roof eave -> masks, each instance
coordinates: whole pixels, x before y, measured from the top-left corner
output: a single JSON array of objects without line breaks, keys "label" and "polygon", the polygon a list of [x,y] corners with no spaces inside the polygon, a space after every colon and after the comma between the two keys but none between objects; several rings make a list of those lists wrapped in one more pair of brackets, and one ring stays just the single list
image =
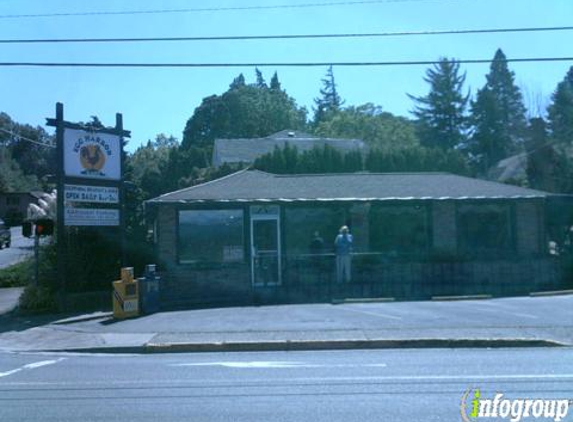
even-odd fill
[{"label": "roof eave", "polygon": [[302,202],[369,202],[374,201],[378,202],[389,201],[468,201],[495,200],[520,200],[545,199],[547,195],[513,195],[511,196],[473,196],[451,197],[373,197],[355,198],[351,197],[333,198],[245,198],[223,199],[177,199],[169,200],[153,199],[144,202],[154,204],[186,204],[209,203],[240,203],[281,202],[285,203]]}]

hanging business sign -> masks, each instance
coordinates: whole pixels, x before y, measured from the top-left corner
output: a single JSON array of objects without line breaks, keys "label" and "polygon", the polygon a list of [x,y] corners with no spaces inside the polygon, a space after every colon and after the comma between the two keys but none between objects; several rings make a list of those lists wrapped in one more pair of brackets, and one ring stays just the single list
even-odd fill
[{"label": "hanging business sign", "polygon": [[64,132],[63,152],[64,156],[64,168],[65,176],[91,179],[108,180],[121,180],[121,140],[119,136],[115,135],[97,132],[91,132],[80,130],[66,128]]},{"label": "hanging business sign", "polygon": [[65,196],[64,201],[66,202],[90,203],[111,204],[115,204],[119,203],[119,189],[115,187],[99,186],[95,186],[75,185],[65,184],[65,190],[64,188]]},{"label": "hanging business sign", "polygon": [[64,224],[67,226],[119,226],[120,222],[119,213],[119,209],[102,209],[80,208],[76,208],[66,207],[64,213]]}]

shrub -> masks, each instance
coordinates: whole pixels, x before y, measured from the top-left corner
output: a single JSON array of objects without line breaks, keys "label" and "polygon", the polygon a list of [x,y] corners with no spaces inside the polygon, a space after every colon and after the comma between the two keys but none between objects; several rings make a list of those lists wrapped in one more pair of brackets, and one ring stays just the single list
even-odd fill
[{"label": "shrub", "polygon": [[0,288],[13,287],[19,287],[27,285],[33,276],[33,267],[34,263],[32,258],[28,258],[28,259],[8,267],[0,269]]},{"label": "shrub", "polygon": [[47,312],[57,310],[57,304],[54,291],[46,287],[31,285],[27,285],[19,301],[19,307],[20,311],[29,312]]}]

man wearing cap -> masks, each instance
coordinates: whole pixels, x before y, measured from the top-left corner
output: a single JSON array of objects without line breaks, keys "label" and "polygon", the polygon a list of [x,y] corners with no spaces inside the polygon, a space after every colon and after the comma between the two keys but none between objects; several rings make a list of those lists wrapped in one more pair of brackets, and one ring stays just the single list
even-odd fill
[{"label": "man wearing cap", "polygon": [[337,283],[343,283],[344,281],[351,282],[351,257],[353,237],[349,232],[349,228],[345,225],[340,228],[339,233],[335,239],[336,262],[337,274]]}]

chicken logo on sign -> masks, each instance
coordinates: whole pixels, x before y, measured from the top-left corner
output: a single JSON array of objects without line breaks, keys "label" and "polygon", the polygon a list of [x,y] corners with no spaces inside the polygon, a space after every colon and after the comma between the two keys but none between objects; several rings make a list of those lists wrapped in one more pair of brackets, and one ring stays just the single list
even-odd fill
[{"label": "chicken logo on sign", "polygon": [[80,148],[80,161],[82,166],[84,170],[83,174],[92,174],[94,173],[101,174],[101,170],[104,166],[106,161],[106,157],[99,144],[89,144],[89,145],[85,145]]},{"label": "chicken logo on sign", "polygon": [[76,140],[73,150],[78,157],[82,175],[91,176],[98,176],[105,177],[106,173],[104,172],[106,163],[109,157],[112,156],[112,148],[105,138],[97,135],[86,134]]},{"label": "chicken logo on sign", "polygon": [[121,162],[121,138],[117,135],[113,134],[88,132],[82,130],[70,129],[66,129],[63,142],[64,168],[66,176],[93,179],[121,180],[122,165]]}]

